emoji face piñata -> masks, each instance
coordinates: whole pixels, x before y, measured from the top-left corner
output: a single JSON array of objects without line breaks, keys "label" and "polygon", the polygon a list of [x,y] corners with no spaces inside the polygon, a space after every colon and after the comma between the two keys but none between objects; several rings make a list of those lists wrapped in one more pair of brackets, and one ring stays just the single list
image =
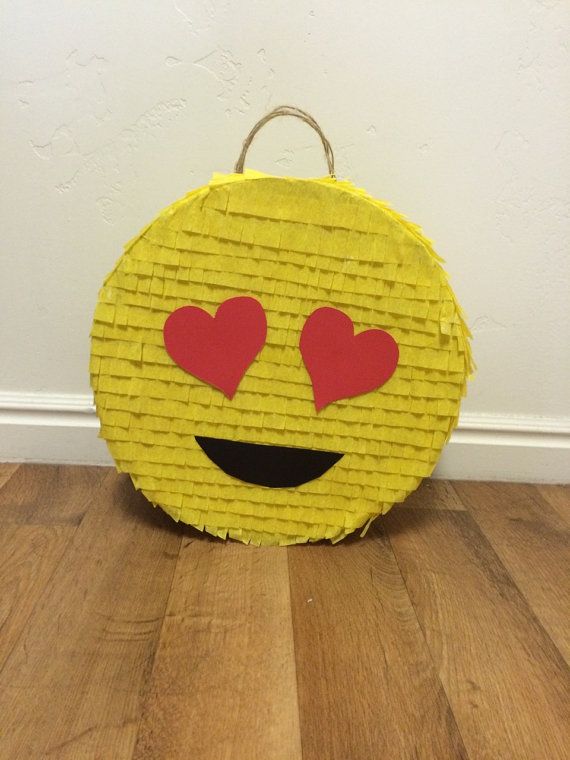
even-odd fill
[{"label": "emoji face pi\u00f1ata", "polygon": [[248,171],[244,174],[215,175],[210,184],[187,195],[163,211],[127,248],[101,289],[92,331],[91,377],[102,432],[119,470],[129,473],[136,488],[174,518],[218,536],[256,544],[288,544],[323,539],[340,540],[405,498],[432,470],[455,425],[471,368],[469,333],[440,261],[418,228],[350,183],[329,177],[318,180],[279,178]]}]

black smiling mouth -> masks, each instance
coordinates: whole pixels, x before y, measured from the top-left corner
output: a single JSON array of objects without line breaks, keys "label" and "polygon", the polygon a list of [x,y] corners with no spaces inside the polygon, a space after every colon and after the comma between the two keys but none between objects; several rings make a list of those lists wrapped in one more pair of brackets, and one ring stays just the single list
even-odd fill
[{"label": "black smiling mouth", "polygon": [[334,452],[260,444],[254,444],[201,436],[196,436],[195,439],[210,460],[228,475],[249,483],[274,488],[284,488],[298,486],[321,476],[342,458],[343,454]]}]

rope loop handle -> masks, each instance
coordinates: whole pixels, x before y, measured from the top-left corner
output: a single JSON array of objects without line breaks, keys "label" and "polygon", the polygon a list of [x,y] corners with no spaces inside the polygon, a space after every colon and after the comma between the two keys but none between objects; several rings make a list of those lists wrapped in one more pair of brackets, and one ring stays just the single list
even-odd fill
[{"label": "rope loop handle", "polygon": [[319,136],[323,146],[328,167],[329,175],[334,178],[335,176],[334,156],[332,148],[328,140],[323,133],[319,125],[311,115],[304,111],[294,106],[283,105],[275,108],[260,119],[253,127],[245,139],[243,143],[242,149],[234,168],[234,173],[243,173],[246,154],[257,132],[267,123],[271,120],[279,116],[293,116],[303,121],[315,130]]}]

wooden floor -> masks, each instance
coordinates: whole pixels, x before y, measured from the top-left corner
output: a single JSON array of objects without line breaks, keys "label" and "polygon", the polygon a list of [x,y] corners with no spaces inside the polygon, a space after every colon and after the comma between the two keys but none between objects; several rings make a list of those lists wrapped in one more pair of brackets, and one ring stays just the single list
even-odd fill
[{"label": "wooden floor", "polygon": [[7,760],[50,758],[237,760],[456,760],[556,760],[570,757],[569,680],[569,550],[570,491],[568,487],[429,481],[403,505],[377,521],[364,539],[353,538],[339,544],[259,549],[213,539],[176,524],[136,493],[127,478],[104,468],[0,465],[0,759]]}]

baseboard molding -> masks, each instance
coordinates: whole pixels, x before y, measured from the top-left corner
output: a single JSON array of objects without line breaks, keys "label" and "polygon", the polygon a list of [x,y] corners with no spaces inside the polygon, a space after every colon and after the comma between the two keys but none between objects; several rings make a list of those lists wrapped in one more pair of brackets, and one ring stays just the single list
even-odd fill
[{"label": "baseboard molding", "polygon": [[[472,414],[461,415],[460,423],[443,453],[434,475],[440,478],[564,483],[570,481],[570,419]],[[98,438],[99,425],[91,396],[79,394],[13,393],[0,392],[0,462],[31,462],[112,465],[112,460],[103,441]]]}]

